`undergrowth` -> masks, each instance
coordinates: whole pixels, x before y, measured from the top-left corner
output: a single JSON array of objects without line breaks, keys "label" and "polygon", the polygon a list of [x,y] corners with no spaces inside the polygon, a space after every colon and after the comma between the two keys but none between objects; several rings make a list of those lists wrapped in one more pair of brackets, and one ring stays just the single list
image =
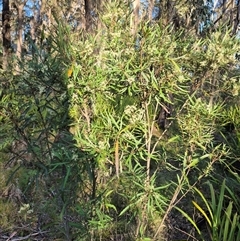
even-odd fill
[{"label": "undergrowth", "polygon": [[[238,168],[239,162],[239,98],[237,94],[239,90],[234,54],[239,50],[239,43],[228,32],[220,29],[204,40],[188,35],[182,38],[184,32],[172,30],[171,26],[164,28],[159,24],[150,25],[141,23],[138,36],[131,36],[127,21],[113,22],[107,13],[102,19],[105,30],[90,36],[72,34],[71,28],[58,20],[55,32],[52,36],[51,52],[43,54],[40,50],[30,61],[21,62],[21,73],[11,77],[8,88],[1,97],[1,149],[3,154],[0,156],[2,177],[0,189],[2,193],[0,204],[0,226],[8,235],[17,230],[18,235],[26,236],[37,231],[39,236],[62,240],[166,240],[166,221],[175,208],[179,210],[197,230],[200,235],[202,233],[192,216],[194,207],[212,228],[226,228],[219,235],[212,229],[211,240],[217,240],[215,235],[237,241],[235,234],[238,230],[239,207],[235,196],[225,194],[225,190],[232,194],[232,183],[239,184]],[[210,183],[210,193],[206,189],[199,191],[206,180],[216,183],[216,189],[221,185],[220,191],[215,191]],[[223,212],[215,211],[220,199]],[[214,227],[215,217],[221,226]],[[202,198],[201,204],[197,202],[197,194]],[[182,203],[187,203],[187,210],[183,210]],[[70,41],[65,41],[66,35]],[[233,127],[229,131],[229,124]]]}]

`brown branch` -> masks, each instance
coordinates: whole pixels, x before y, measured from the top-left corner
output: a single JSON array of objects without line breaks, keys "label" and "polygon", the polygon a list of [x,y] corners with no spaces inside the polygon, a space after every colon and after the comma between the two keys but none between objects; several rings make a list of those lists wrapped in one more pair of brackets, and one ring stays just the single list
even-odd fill
[{"label": "brown branch", "polygon": [[9,236],[4,235],[0,237],[3,238],[5,240],[6,238],[6,241],[11,241],[9,240],[14,241],[20,241],[30,239],[28,238],[34,237],[38,235],[41,235],[47,233],[47,231],[39,231],[41,232],[33,233],[23,237],[19,237],[13,238],[14,235],[15,237],[16,232],[13,233]]}]

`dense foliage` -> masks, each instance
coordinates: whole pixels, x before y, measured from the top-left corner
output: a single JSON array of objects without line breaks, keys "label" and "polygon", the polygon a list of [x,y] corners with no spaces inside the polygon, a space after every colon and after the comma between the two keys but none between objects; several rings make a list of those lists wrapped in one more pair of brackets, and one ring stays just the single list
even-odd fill
[{"label": "dense foliage", "polygon": [[[0,188],[2,192],[0,203],[0,227],[9,236],[16,231],[18,236],[29,237],[37,236],[39,241],[45,237],[52,240],[172,240],[167,234],[170,227],[166,225],[170,215],[184,216],[197,232],[182,236],[193,240],[238,240],[240,233],[239,219],[240,211],[238,197],[239,176],[240,104],[239,62],[237,56],[239,49],[239,39],[233,35],[228,26],[218,26],[214,29],[208,29],[200,34],[194,34],[189,29],[160,21],[139,21],[137,31],[133,34],[131,22],[131,12],[127,5],[120,1],[104,5],[101,12],[101,29],[88,33],[81,31],[76,33],[66,22],[56,18],[52,34],[48,36],[47,48],[33,44],[34,54],[18,60],[19,72],[3,70],[1,97],[1,137],[1,177]],[[199,219],[211,229],[199,227]],[[198,212],[198,219],[194,213]]]}]

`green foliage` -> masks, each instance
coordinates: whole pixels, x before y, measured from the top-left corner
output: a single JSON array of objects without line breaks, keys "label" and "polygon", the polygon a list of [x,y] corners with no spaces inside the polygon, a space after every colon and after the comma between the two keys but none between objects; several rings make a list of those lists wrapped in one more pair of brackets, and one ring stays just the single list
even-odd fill
[{"label": "green foliage", "polygon": [[[194,206],[201,214],[206,221],[206,222],[209,227],[209,238],[214,241],[220,240],[227,241],[234,240],[238,240],[240,237],[239,214],[239,210],[235,210],[234,203],[232,200],[236,201],[235,196],[231,190],[226,185],[226,181],[224,180],[221,186],[220,192],[218,193],[215,191],[213,185],[208,181],[208,185],[210,189],[210,193],[211,197],[209,201],[203,192],[196,188],[195,189],[196,193],[199,195],[203,204],[199,204],[193,200],[192,202]],[[177,208],[194,226],[203,239],[204,241],[203,235],[200,230],[197,226],[198,224],[181,209]]]},{"label": "green foliage", "polygon": [[[228,202],[224,213],[220,210],[223,206],[226,188],[224,183],[220,192],[220,198],[218,201],[211,185],[211,202],[195,187],[201,184],[203,178],[210,178],[216,164],[227,158],[237,157],[230,143],[216,140],[216,135],[220,133],[224,124],[231,123],[239,129],[239,109],[236,104],[233,108],[228,108],[236,99],[236,67],[238,63],[234,56],[239,50],[239,41],[231,36],[229,31],[218,30],[208,37],[201,39],[184,31],[175,31],[171,26],[164,28],[158,23],[140,23],[137,37],[131,36],[131,28],[127,25],[131,14],[123,15],[122,10],[114,5],[106,5],[102,18],[104,28],[97,33],[87,36],[72,34],[71,29],[59,20],[51,39],[51,52],[44,53],[36,48],[36,54],[30,61],[22,62],[20,74],[13,77],[8,90],[1,99],[1,108],[4,114],[0,120],[4,125],[0,127],[10,135],[0,136],[3,140],[2,148],[6,148],[13,140],[16,145],[11,151],[9,166],[13,171],[9,178],[9,183],[18,181],[18,186],[27,198],[23,202],[33,207],[33,216],[37,213],[48,213],[39,217],[43,228],[53,233],[58,230],[57,238],[63,237],[67,240],[109,240],[118,235],[129,240],[157,240],[161,235],[167,217],[174,207],[190,193],[199,193],[210,215],[210,219],[204,209],[195,201],[195,206],[208,221],[213,228],[212,236],[220,238],[232,238],[235,231],[229,222],[237,226],[238,215],[233,212],[234,200]],[[190,216],[181,211],[196,228],[201,232]],[[216,227],[222,227],[224,233],[216,233]],[[225,138],[230,134],[221,132]],[[165,123],[162,129],[161,120]]]}]

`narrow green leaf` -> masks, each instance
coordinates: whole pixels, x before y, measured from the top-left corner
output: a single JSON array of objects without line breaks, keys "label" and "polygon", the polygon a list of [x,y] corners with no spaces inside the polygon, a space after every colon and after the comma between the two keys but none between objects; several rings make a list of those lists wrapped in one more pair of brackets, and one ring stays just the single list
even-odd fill
[{"label": "narrow green leaf", "polygon": [[66,170],[67,170],[66,174],[64,178],[63,187],[63,189],[65,189],[68,179],[70,175],[71,167],[69,166],[65,166]]},{"label": "narrow green leaf", "polygon": [[202,193],[203,192],[201,192],[196,188],[193,189],[199,194],[201,198],[204,202],[210,215],[212,220],[213,220],[213,213],[211,207],[210,207],[208,202]]},{"label": "narrow green leaf", "polygon": [[221,223],[221,215],[223,208],[223,203],[225,191],[225,180],[226,182],[225,178],[222,184],[219,196],[219,200],[218,203],[216,216],[217,220],[217,222]]},{"label": "narrow green leaf", "polygon": [[181,69],[177,63],[172,59],[170,59],[170,60],[175,68],[176,71],[181,73],[182,72]]},{"label": "narrow green leaf", "polygon": [[117,211],[116,207],[112,204],[106,204],[104,205],[108,208],[110,208],[117,212]]},{"label": "narrow green leaf", "polygon": [[199,162],[199,158],[196,158],[192,159],[191,163],[185,168],[188,168],[195,167]]},{"label": "narrow green leaf", "polygon": [[179,208],[175,206],[174,208],[178,210],[190,223],[194,226],[197,231],[200,236],[201,234],[201,232],[194,221],[193,220],[186,212]]},{"label": "narrow green leaf", "polygon": [[212,224],[206,213],[196,202],[192,201],[193,204],[200,212],[206,219],[210,227],[212,227]]},{"label": "narrow green leaf", "polygon": [[[216,206],[216,201],[215,192],[213,187],[212,184],[208,183],[210,189],[211,199],[211,204],[212,212],[215,213],[216,212],[217,204]],[[213,216],[212,219],[213,221]]]},{"label": "narrow green leaf", "polygon": [[173,143],[179,141],[180,137],[179,135],[173,137],[167,140],[169,141],[167,142],[168,144]]},{"label": "narrow green leaf", "polygon": [[240,230],[238,226],[239,222],[239,216],[236,212],[233,217],[232,224],[231,222],[231,227],[228,238],[229,238],[229,241],[234,240],[236,234],[236,230],[238,229],[238,233],[240,233]]},{"label": "narrow green leaf", "polygon": [[132,205],[130,205],[126,206],[120,213],[119,216],[121,216],[127,212],[130,208]]},{"label": "narrow green leaf", "polygon": [[224,228],[223,239],[223,241],[229,241],[228,237],[229,231],[229,226],[232,213],[232,202],[230,202],[227,208],[224,216],[226,216]]}]

